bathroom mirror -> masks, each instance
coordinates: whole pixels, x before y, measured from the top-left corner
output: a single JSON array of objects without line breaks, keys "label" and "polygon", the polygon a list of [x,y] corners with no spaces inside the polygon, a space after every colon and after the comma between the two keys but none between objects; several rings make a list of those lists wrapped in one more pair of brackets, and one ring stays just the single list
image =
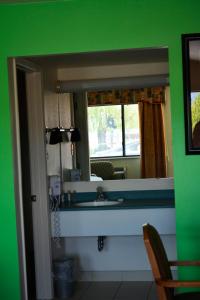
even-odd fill
[{"label": "bathroom mirror", "polygon": [[[41,66],[44,70],[45,82],[44,104],[45,110],[45,126],[50,129],[60,127],[69,131],[74,129],[78,130],[80,139],[71,142],[71,132],[65,132],[65,136],[61,143],[47,143],[47,153],[48,175],[59,175],[60,164],[63,171],[63,181],[97,181],[119,179],[117,180],[146,178],[173,177],[173,170],[171,133],[170,93],[168,79],[168,48],[157,48],[135,49],[125,50],[37,57],[28,58]],[[145,148],[147,153],[142,153]],[[147,175],[147,170],[152,170]],[[164,168],[162,163],[164,159]],[[155,163],[151,164],[154,159]]]},{"label": "bathroom mirror", "polygon": [[185,127],[186,149],[186,154],[200,154],[200,79],[199,81],[200,75],[200,34],[182,34],[183,69],[184,89],[184,97],[185,119]]}]

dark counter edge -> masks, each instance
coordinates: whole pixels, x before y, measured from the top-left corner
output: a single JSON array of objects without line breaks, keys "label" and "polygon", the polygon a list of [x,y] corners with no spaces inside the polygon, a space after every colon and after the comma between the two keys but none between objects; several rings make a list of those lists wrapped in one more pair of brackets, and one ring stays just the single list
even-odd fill
[{"label": "dark counter edge", "polygon": [[154,208],[175,208],[175,203],[174,190],[170,189],[171,190],[163,190],[129,191],[117,191],[104,193],[106,199],[113,200],[124,199],[124,201],[118,205],[111,206],[89,207],[90,206],[84,207],[79,207],[75,206],[75,203],[89,201],[94,201],[96,198],[96,192],[76,193],[74,194],[71,200],[71,205],[69,206],[67,199],[67,194],[65,194],[64,200],[64,204],[60,207],[60,211],[71,210],[108,210],[131,209]]}]

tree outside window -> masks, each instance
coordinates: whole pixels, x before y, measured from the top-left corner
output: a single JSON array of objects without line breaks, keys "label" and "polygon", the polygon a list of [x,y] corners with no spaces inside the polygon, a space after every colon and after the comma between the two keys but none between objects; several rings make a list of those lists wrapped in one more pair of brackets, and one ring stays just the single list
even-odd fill
[{"label": "tree outside window", "polygon": [[138,104],[129,104],[127,105],[112,105],[94,106],[88,107],[88,116],[89,138],[90,157],[108,157],[129,156],[140,155],[139,123],[138,108]]}]

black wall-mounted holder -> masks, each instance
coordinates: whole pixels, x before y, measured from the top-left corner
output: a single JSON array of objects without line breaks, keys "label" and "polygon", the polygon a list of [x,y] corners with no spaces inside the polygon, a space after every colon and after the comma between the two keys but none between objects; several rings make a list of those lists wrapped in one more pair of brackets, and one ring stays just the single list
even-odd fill
[{"label": "black wall-mounted holder", "polygon": [[54,128],[46,128],[46,136],[49,132],[50,134],[49,140],[48,138],[46,138],[47,142],[48,143],[53,145],[56,144],[64,142],[73,142],[71,143],[79,142],[81,138],[80,137],[80,132],[78,128],[71,127],[69,128],[58,127]]},{"label": "black wall-mounted holder", "polygon": [[98,236],[97,242],[98,244],[98,250],[99,252],[103,250],[104,246],[104,240],[107,238],[104,236]]}]

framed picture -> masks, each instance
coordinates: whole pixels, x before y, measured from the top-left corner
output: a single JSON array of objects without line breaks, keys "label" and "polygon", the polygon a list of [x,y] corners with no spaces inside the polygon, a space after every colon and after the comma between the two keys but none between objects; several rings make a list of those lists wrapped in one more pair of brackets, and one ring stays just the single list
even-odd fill
[{"label": "framed picture", "polygon": [[185,128],[186,150],[186,154],[200,154],[200,33],[198,34],[182,34],[182,47],[183,69],[184,97]]}]

